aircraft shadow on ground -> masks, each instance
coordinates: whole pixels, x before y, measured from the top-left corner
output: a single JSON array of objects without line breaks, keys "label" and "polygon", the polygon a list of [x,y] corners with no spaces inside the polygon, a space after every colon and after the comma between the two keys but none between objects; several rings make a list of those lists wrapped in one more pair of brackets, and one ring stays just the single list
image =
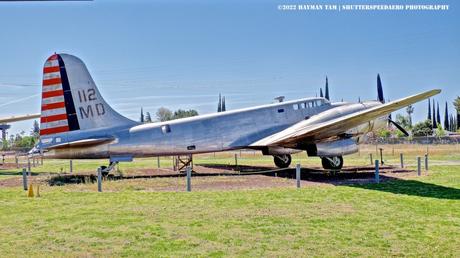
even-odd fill
[{"label": "aircraft shadow on ground", "polygon": [[427,197],[441,199],[460,200],[460,189],[438,185],[430,183],[423,182],[415,180],[405,180],[392,178],[385,183],[379,184],[355,184],[349,185],[350,187],[387,192],[396,194],[400,194],[414,196]]},{"label": "aircraft shadow on ground", "polygon": [[[14,172],[4,171],[0,171],[0,176],[9,176],[22,175],[22,172]],[[36,176],[40,174],[41,173],[32,172],[31,174],[32,176]]]},{"label": "aircraft shadow on ground", "polygon": [[[336,185],[345,185],[345,186],[371,190],[387,192],[396,194],[445,199],[449,199],[456,200],[460,199],[460,189],[433,184],[410,179],[406,180],[381,174],[380,179],[382,183],[376,184],[374,181],[375,174],[372,172],[342,172],[333,174],[329,173],[320,172],[314,169],[302,168],[301,173],[301,180],[325,183]],[[288,169],[276,172],[262,173],[262,175],[288,178],[295,179],[295,169]],[[209,167],[215,167],[215,165],[199,165]],[[262,169],[267,167],[252,167],[255,169]],[[225,167],[233,167],[228,165]],[[245,175],[244,171],[241,175]]]}]

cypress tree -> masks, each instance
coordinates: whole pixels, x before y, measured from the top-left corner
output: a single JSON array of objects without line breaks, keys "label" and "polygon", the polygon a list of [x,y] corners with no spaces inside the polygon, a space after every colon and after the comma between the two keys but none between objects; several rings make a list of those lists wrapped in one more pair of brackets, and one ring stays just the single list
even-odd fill
[{"label": "cypress tree", "polygon": [[223,98],[222,96],[222,105],[221,110],[222,112],[226,111],[225,99],[225,95]]},{"label": "cypress tree", "polygon": [[324,97],[323,94],[322,88],[320,88],[320,97]]},{"label": "cypress tree", "polygon": [[445,130],[449,130],[450,129],[449,122],[448,107],[447,100],[445,103],[445,109],[444,124],[444,128]]},{"label": "cypress tree", "polygon": [[325,98],[328,100],[330,100],[329,93],[328,83],[328,79],[326,75],[326,79],[325,92]]},{"label": "cypress tree", "polygon": [[222,110],[222,102],[221,95],[219,92],[219,96],[218,105],[217,112],[221,112]]},{"label": "cypress tree", "polygon": [[437,111],[436,115],[437,115],[436,119],[438,124],[442,127],[442,125],[440,113],[439,102],[437,102]]},{"label": "cypress tree", "polygon": [[427,119],[431,121],[432,120],[431,109],[431,100],[429,97],[428,102],[428,114]]},{"label": "cypress tree", "polygon": [[140,122],[143,123],[144,123],[144,117],[143,108],[141,107]]},{"label": "cypress tree", "polygon": [[435,106],[435,102],[433,99],[432,110],[432,126],[433,128],[437,128],[436,113]]}]

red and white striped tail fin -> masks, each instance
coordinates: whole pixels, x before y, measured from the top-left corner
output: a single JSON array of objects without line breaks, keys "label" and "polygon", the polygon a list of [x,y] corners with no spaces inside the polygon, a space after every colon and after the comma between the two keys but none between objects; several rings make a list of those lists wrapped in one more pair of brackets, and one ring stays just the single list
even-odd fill
[{"label": "red and white striped tail fin", "polygon": [[46,135],[60,133],[69,131],[68,117],[65,104],[64,93],[58,57],[55,53],[54,55],[50,56],[45,63],[43,70],[42,99],[40,126],[40,135]]},{"label": "red and white striped tail fin", "polygon": [[78,58],[72,55],[64,54],[54,54],[47,59],[44,65],[43,72],[42,97],[40,128],[40,136],[45,137],[56,134],[69,133],[73,131],[96,129],[97,128],[106,128],[123,125],[132,125],[136,122],[124,117],[112,109],[105,101],[100,94],[95,84],[84,63]]}]

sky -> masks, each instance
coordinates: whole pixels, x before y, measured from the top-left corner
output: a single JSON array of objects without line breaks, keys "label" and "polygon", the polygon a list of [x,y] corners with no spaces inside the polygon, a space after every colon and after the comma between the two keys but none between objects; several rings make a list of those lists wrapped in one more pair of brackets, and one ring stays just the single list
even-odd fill
[{"label": "sky", "polygon": [[[444,91],[435,98],[440,102],[443,114],[446,100],[453,112],[452,100],[460,94],[458,79],[460,72],[460,4],[454,1],[435,1],[450,6],[448,11],[284,11],[278,9],[279,4],[344,4],[346,1],[112,1],[95,0],[90,2],[0,2],[0,117],[19,114],[40,112],[42,67],[46,58],[56,52],[76,55],[84,61],[106,101],[122,114],[138,121],[141,107],[153,115],[160,106],[172,109],[195,109],[201,114],[216,112],[219,92],[226,97],[227,110],[269,103],[282,94],[287,100],[318,95],[328,76],[331,100],[355,102],[360,99],[376,99],[376,75],[380,73],[384,89],[385,98],[393,100],[433,88],[439,88]],[[432,1],[358,1],[349,2],[355,4],[389,3],[394,4],[432,4]],[[427,114],[427,101],[415,105],[414,121],[425,119]],[[33,121],[13,123],[10,133],[31,130]]]}]

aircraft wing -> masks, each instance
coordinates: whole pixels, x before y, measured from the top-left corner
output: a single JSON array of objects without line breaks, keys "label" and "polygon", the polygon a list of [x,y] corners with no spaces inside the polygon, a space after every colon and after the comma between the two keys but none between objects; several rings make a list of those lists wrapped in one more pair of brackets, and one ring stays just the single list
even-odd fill
[{"label": "aircraft wing", "polygon": [[0,124],[4,124],[7,123],[20,121],[32,119],[41,117],[40,116],[40,113],[37,114],[28,114],[24,115],[12,116],[8,117],[0,118]]},{"label": "aircraft wing", "polygon": [[390,113],[407,106],[435,95],[442,91],[437,89],[428,91],[394,101],[340,117],[324,122],[316,124],[308,124],[306,119],[282,131],[262,139],[250,145],[255,147],[268,146],[296,147],[298,143],[313,143],[342,134],[351,129],[370,121],[389,114]]}]

